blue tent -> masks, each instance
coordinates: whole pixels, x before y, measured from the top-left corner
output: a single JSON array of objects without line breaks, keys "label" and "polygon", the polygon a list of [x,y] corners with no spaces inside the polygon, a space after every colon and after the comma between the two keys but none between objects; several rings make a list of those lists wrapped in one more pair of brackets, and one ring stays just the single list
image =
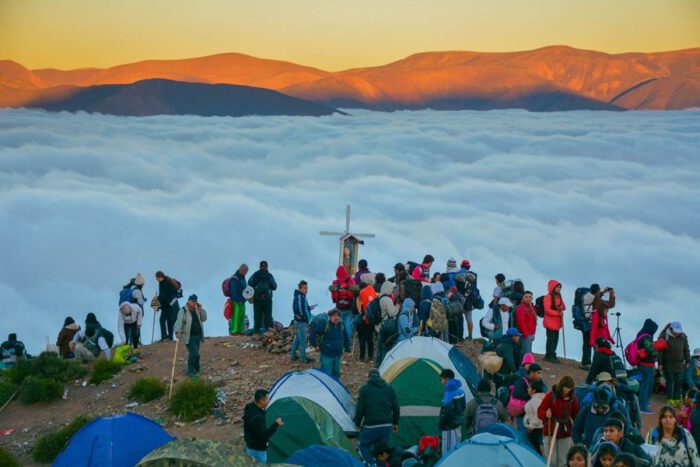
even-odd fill
[{"label": "blue tent", "polygon": [[85,426],[72,437],[67,446],[58,456],[53,465],[55,467],[102,466],[114,466],[125,467],[134,466],[146,455],[153,450],[175,439],[159,425],[146,417],[132,413],[128,413],[106,418],[97,418]]},{"label": "blue tent", "polygon": [[470,464],[486,467],[496,466],[501,467],[542,467],[546,466],[546,461],[530,447],[511,438],[487,433],[479,433],[457,446],[457,448],[440,460],[436,466],[443,467],[460,467],[465,465],[465,459],[469,459]]},{"label": "blue tent", "polygon": [[304,467],[330,466],[337,467],[363,467],[363,463],[348,452],[344,450],[329,446],[321,445],[313,445],[298,451],[288,458],[284,463],[298,465]]},{"label": "blue tent", "polygon": [[493,423],[481,429],[478,433],[488,433],[512,439],[529,446],[529,442],[525,438],[517,429],[510,425],[503,423]]}]

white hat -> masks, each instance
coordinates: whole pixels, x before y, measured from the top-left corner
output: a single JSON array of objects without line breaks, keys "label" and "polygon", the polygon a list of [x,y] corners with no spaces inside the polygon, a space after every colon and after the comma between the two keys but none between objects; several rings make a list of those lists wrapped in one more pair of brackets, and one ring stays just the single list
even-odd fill
[{"label": "white hat", "polygon": [[360,276],[360,279],[362,283],[373,286],[376,282],[376,277],[374,273],[365,273]]},{"label": "white hat", "polygon": [[254,288],[250,286],[248,286],[243,290],[242,294],[243,298],[247,300],[253,298],[254,294]]},{"label": "white hat", "polygon": [[682,333],[683,331],[682,326],[680,322],[675,321],[670,323],[671,330],[675,333]]},{"label": "white hat", "polygon": [[446,272],[449,273],[458,272],[459,268],[457,267],[457,263],[455,258],[451,257],[447,262]]},{"label": "white hat", "polygon": [[499,299],[498,304],[499,306],[504,305],[505,305],[512,308],[512,303],[510,299],[504,297]]},{"label": "white hat", "polygon": [[138,286],[141,286],[145,284],[145,280],[143,276],[140,272],[138,272],[135,277],[134,284]]}]

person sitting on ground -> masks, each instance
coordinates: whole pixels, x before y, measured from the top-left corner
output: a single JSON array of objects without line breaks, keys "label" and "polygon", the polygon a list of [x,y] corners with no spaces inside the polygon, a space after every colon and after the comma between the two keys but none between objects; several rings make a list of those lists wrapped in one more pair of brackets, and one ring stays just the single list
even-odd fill
[{"label": "person sitting on ground", "polygon": [[504,423],[508,421],[509,416],[503,404],[493,395],[491,383],[486,379],[481,379],[478,384],[476,397],[469,401],[465,408],[465,424],[468,437],[479,432],[487,426],[494,423]]},{"label": "person sitting on ground", "polygon": [[573,445],[569,450],[567,454],[567,460],[566,467],[588,467],[588,451],[585,446],[581,445]]},{"label": "person sitting on ground", "polygon": [[118,312],[118,330],[122,344],[126,344],[138,349],[139,337],[139,330],[142,324],[143,314],[142,308],[136,303],[124,302],[120,304]]},{"label": "person sitting on ground", "polygon": [[653,461],[653,466],[659,467],[700,466],[700,458],[695,441],[690,432],[678,424],[675,409],[670,406],[663,406],[659,413],[658,424],[650,433],[648,442],[656,446],[656,452]]},{"label": "person sitting on ground", "polygon": [[295,335],[291,349],[291,360],[295,361],[300,357],[297,357],[297,349],[299,349],[302,363],[306,363],[313,360],[308,358],[306,354],[308,328],[311,317],[311,311],[314,307],[308,305],[307,297],[308,289],[308,283],[303,280],[298,283],[298,288],[294,291],[293,308]]},{"label": "person sitting on ground", "polygon": [[593,454],[592,465],[594,467],[612,467],[614,460],[620,453],[620,448],[615,443],[604,441],[597,446]]},{"label": "person sitting on ground", "polygon": [[328,312],[329,319],[324,321],[319,320],[317,325],[312,327],[309,338],[310,342],[314,344],[316,350],[320,352],[320,363],[321,367],[324,371],[340,380],[341,372],[341,358],[344,351],[349,354],[350,344],[348,337],[340,320],[340,312],[334,308]]},{"label": "person sitting on ground", "polygon": [[533,383],[537,381],[542,381],[543,375],[542,367],[538,364],[534,363],[528,367],[528,374],[524,377],[518,377],[514,380],[512,394],[507,407],[510,415],[515,419],[518,430],[525,436],[527,433],[524,423],[525,407],[530,398],[530,388]]},{"label": "person sitting on ground", "polygon": [[543,441],[542,434],[543,423],[537,415],[538,410],[546,393],[546,386],[542,380],[534,380],[527,389],[530,397],[525,406],[525,414],[523,418],[523,424],[526,430],[528,439],[534,449],[540,454],[542,454],[542,445]]},{"label": "person sitting on ground", "polygon": [[373,464],[372,447],[378,442],[388,443],[392,431],[397,433],[400,414],[400,409],[394,388],[385,382],[377,369],[370,369],[367,382],[360,388],[356,408],[354,421],[359,431],[359,449],[362,459],[368,464]]},{"label": "person sitting on ground", "polygon": [[406,340],[418,333],[418,329],[416,316],[415,303],[411,298],[406,298],[402,304],[401,311],[397,318],[398,334],[398,342]]},{"label": "person sitting on ground", "polygon": [[88,325],[85,330],[81,330],[76,333],[71,344],[71,348],[77,360],[83,363],[91,362],[99,358],[102,353],[105,359],[111,360],[111,350],[105,338],[97,327]]},{"label": "person sitting on ground", "polygon": [[636,457],[641,465],[652,465],[652,461],[648,454],[639,446],[626,437],[624,433],[624,426],[622,421],[614,417],[610,417],[603,423],[603,431],[604,441],[615,444],[620,450],[620,452],[628,453]]},{"label": "person sitting on ground", "polygon": [[198,378],[200,370],[200,354],[199,349],[204,337],[203,323],[207,320],[207,312],[198,301],[197,295],[193,294],[188,297],[186,305],[180,309],[174,327],[174,332],[177,337],[178,341],[182,341],[189,353],[187,365],[187,375],[194,379]]},{"label": "person sitting on ground", "polygon": [[498,387],[510,385],[515,378],[516,372],[518,370],[517,363],[521,361],[520,352],[520,343],[521,333],[515,328],[509,328],[501,339],[496,348],[497,355],[503,358],[503,363],[499,371],[495,376],[495,381]]},{"label": "person sitting on ground", "polygon": [[592,404],[583,406],[576,418],[573,428],[573,441],[576,443],[582,443],[588,446],[592,445],[596,431],[601,427],[608,418],[610,411],[610,403],[611,395],[606,391],[600,388],[595,391]]},{"label": "person sitting on ground", "polygon": [[18,360],[26,357],[26,351],[25,346],[21,341],[17,340],[17,336],[14,332],[8,335],[8,340],[4,342],[0,345],[0,360],[2,364],[2,367],[6,368],[14,366]]},{"label": "person sitting on ground", "polygon": [[537,327],[537,318],[536,309],[533,303],[533,293],[529,290],[524,292],[523,298],[516,309],[514,318],[515,326],[522,333],[521,344],[521,349],[524,354],[532,352],[532,345],[534,341]]},{"label": "person sitting on ground", "polygon": [[674,321],[665,327],[661,332],[659,338],[665,340],[667,347],[659,353],[659,369],[664,375],[666,382],[666,395],[668,400],[680,401],[681,397],[684,373],[691,362],[689,346],[687,337],[683,331],[682,326],[680,322]]},{"label": "person sitting on ground", "polygon": [[553,465],[561,465],[565,463],[566,455],[573,443],[571,438],[573,421],[577,416],[579,411],[579,403],[575,393],[575,384],[571,376],[563,376],[557,383],[545,396],[538,410],[538,416],[543,422],[544,452],[549,452],[550,444],[554,442],[553,455]]},{"label": "person sitting on ground", "polygon": [[620,453],[613,461],[612,467],[637,467],[638,463],[635,457],[629,454],[625,453]]},{"label": "person sitting on ground", "polygon": [[71,317],[66,317],[64,321],[64,325],[58,335],[56,345],[59,350],[59,355],[63,358],[73,358],[74,355],[70,348],[70,345],[75,335],[81,328],[79,324],[75,323],[75,320]]},{"label": "person sitting on ground", "polygon": [[465,413],[466,405],[465,394],[460,380],[456,379],[454,371],[448,368],[441,371],[440,378],[445,388],[441,404],[439,419],[439,428],[441,432],[442,446],[442,456],[446,456],[450,452],[458,445],[461,439],[461,427],[465,421]]},{"label": "person sitting on ground", "polygon": [[245,406],[243,418],[244,426],[245,453],[262,464],[267,464],[267,450],[270,438],[274,435],[278,428],[284,425],[282,418],[277,418],[271,425],[267,426],[265,418],[265,411],[269,402],[269,395],[267,390],[263,389],[257,389],[254,395],[254,402],[250,402]]},{"label": "person sitting on ground", "polygon": [[384,442],[375,443],[372,453],[373,456],[376,460],[376,465],[382,467],[402,467],[403,463],[406,458],[415,458],[412,454],[408,453],[398,446],[390,447]]},{"label": "person sitting on ground", "polygon": [[566,308],[565,304],[561,295],[562,284],[558,281],[554,280],[550,280],[548,284],[548,294],[544,296],[543,304],[545,313],[543,323],[546,330],[546,354],[544,360],[553,363],[559,363],[557,356],[557,350],[560,332],[563,327],[563,315]]},{"label": "person sitting on ground", "polygon": [[601,372],[605,372],[611,375],[615,373],[612,357],[614,353],[610,341],[602,337],[598,337],[595,342],[595,352],[593,357],[593,361],[587,375],[586,384],[592,384],[598,377]]}]

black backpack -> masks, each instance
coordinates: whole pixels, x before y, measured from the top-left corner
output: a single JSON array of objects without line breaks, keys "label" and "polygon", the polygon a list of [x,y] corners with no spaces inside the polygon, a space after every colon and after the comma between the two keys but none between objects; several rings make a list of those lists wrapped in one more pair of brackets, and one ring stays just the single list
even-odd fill
[{"label": "black backpack", "polygon": [[382,320],[382,316],[380,304],[380,299],[388,295],[380,295],[372,300],[367,307],[365,314],[368,321],[370,325],[375,326],[381,324]]},{"label": "black backpack", "polygon": [[544,302],[545,296],[541,296],[536,299],[535,304],[536,313],[538,317],[543,318],[544,318],[545,314]]},{"label": "black backpack", "polygon": [[268,301],[271,297],[271,290],[267,277],[258,281],[254,288],[254,301]]},{"label": "black backpack", "polygon": [[590,289],[585,287],[580,287],[575,290],[574,305],[573,303],[572,310],[573,324],[575,329],[586,331],[590,330],[590,323],[585,314],[583,303],[583,299],[586,294],[590,292]]}]

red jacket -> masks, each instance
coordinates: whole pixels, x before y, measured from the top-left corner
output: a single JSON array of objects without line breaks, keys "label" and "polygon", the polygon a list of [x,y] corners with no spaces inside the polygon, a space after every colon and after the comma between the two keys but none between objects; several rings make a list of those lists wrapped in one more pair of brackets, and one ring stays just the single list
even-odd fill
[{"label": "red jacket", "polygon": [[[561,284],[555,280],[550,280],[548,284],[548,294],[544,296],[544,308],[545,314],[543,322],[546,329],[556,331],[560,330],[563,326],[563,317],[561,313],[567,309],[560,294],[556,295],[552,295],[556,286]],[[556,307],[552,308],[552,297],[554,297]]]},{"label": "red jacket", "polygon": [[600,311],[594,311],[592,315],[592,322],[591,326],[590,335],[589,345],[594,348],[595,342],[597,338],[602,337],[604,338],[613,344],[616,344],[610,333],[608,322],[607,314],[603,316]]},{"label": "red jacket", "polygon": [[526,337],[536,334],[537,320],[536,310],[533,304],[527,304],[522,301],[515,311],[515,320],[516,326],[521,333]]},{"label": "red jacket", "polygon": [[[572,433],[573,423],[577,416],[579,411],[579,403],[573,390],[569,399],[564,399],[552,396],[556,390],[555,385],[544,397],[538,409],[537,415],[543,422],[543,436],[550,436],[550,424],[553,433],[556,421],[560,421],[560,427],[556,438],[563,438],[570,437]],[[552,416],[551,420],[546,417],[546,411],[551,408]]]}]

